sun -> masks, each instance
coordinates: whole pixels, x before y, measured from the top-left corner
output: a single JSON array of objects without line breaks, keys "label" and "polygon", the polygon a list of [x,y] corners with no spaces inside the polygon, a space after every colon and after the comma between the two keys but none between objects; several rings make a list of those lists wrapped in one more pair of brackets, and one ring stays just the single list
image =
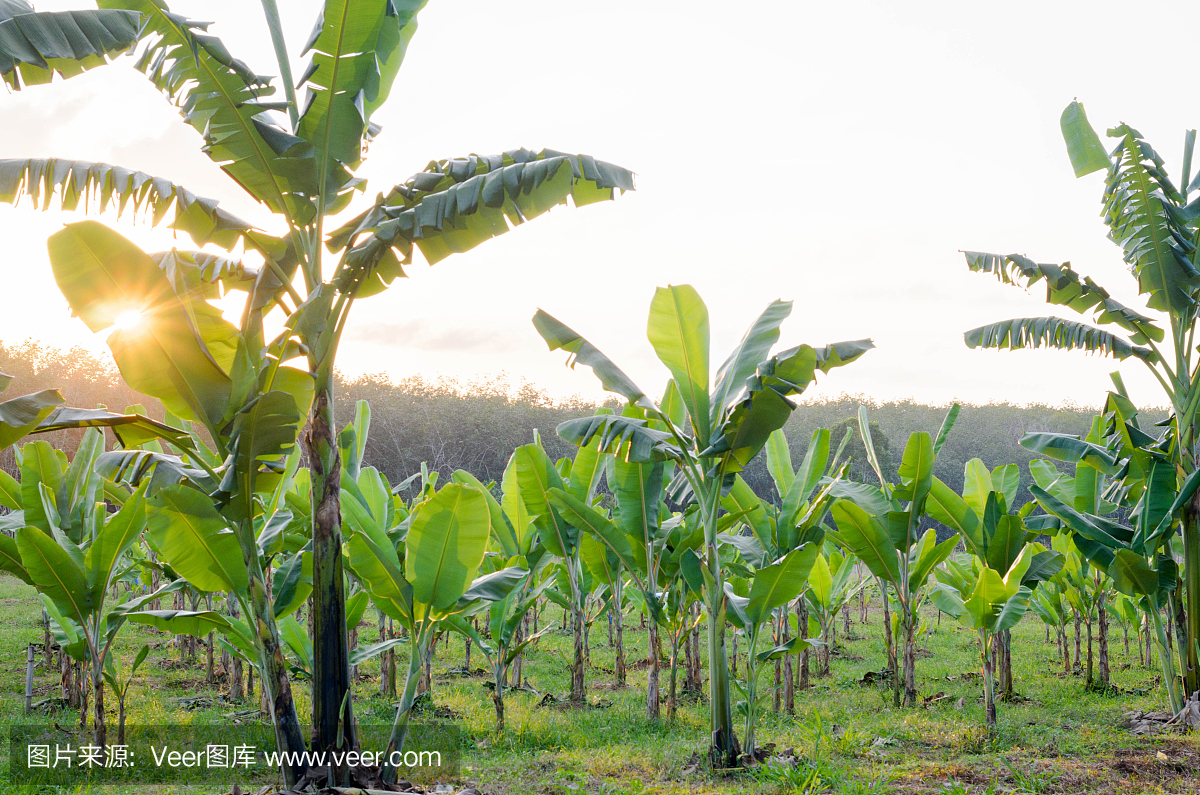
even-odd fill
[{"label": "sun", "polygon": [[135,330],[143,324],[144,319],[142,312],[138,310],[130,310],[119,313],[115,318],[114,323],[120,330],[127,331]]}]

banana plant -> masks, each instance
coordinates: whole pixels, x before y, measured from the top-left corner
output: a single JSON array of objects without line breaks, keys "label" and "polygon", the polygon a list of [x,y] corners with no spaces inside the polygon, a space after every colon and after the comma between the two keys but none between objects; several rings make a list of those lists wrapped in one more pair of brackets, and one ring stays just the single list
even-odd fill
[{"label": "banana plant", "polygon": [[838,530],[832,540],[856,555],[880,581],[891,586],[897,596],[899,611],[898,626],[903,635],[902,676],[894,676],[894,699],[896,706],[917,704],[915,665],[919,610],[928,595],[928,582],[934,571],[952,552],[958,541],[954,536],[938,544],[936,531],[931,528],[921,535],[919,531],[922,520],[927,517],[930,492],[936,481],[933,475],[934,463],[960,411],[956,403],[948,413],[935,439],[925,432],[914,432],[907,440],[899,469],[900,483],[893,485],[887,481],[875,453],[865,410],[860,408],[859,423],[869,460],[881,484],[880,488],[866,486],[848,489],[832,506],[831,513]]},{"label": "banana plant", "polygon": [[[1152,372],[1171,408],[1169,434],[1156,458],[1162,462],[1151,490],[1163,497],[1149,508],[1170,511],[1161,532],[1156,531],[1161,519],[1157,514],[1150,534],[1133,539],[1118,534],[1107,548],[1119,551],[1121,566],[1136,569],[1137,575],[1113,577],[1121,591],[1170,606],[1182,632],[1180,650],[1184,693],[1200,691],[1200,513],[1189,498],[1172,500],[1196,485],[1196,427],[1200,405],[1200,358],[1193,340],[1200,311],[1200,255],[1196,246],[1197,218],[1189,196],[1200,184],[1192,172],[1195,131],[1186,132],[1179,183],[1172,180],[1162,158],[1137,130],[1123,123],[1106,132],[1115,145],[1108,153],[1078,101],[1069,103],[1059,121],[1076,178],[1104,171],[1103,219],[1137,283],[1147,313],[1116,301],[1107,290],[1066,264],[1038,263],[1024,256],[966,252],[967,266],[974,271],[993,274],[1003,283],[1029,287],[1045,280],[1047,303],[1069,307],[1093,323],[1053,317],[1011,319],[965,332],[967,347],[1007,349],[1048,348],[1094,352],[1122,361],[1135,360]],[[1182,537],[1183,577],[1151,561],[1167,557],[1173,535]],[[1147,434],[1126,417],[1118,422],[1129,446],[1141,447]],[[1091,534],[1077,531],[1091,542],[1096,534],[1110,536],[1110,529],[1101,525]],[[1135,481],[1150,474],[1144,469],[1127,476]],[[1161,597],[1154,581],[1158,574],[1164,581]]]},{"label": "banana plant", "polygon": [[[1169,704],[1176,713],[1183,708],[1190,680],[1187,674],[1196,650],[1190,646],[1192,612],[1187,547],[1189,536],[1186,505],[1190,505],[1200,478],[1194,470],[1180,485],[1176,456],[1178,425],[1170,424],[1158,438],[1142,429],[1120,379],[1114,377],[1115,391],[1108,394],[1102,416],[1097,417],[1087,438],[1060,434],[1026,434],[1020,444],[1053,459],[1076,464],[1076,476],[1069,480],[1064,476],[1031,487],[1031,493],[1047,515],[1046,526],[1069,532],[1074,546],[1087,562],[1110,578],[1116,590],[1137,601],[1153,628]],[[1162,610],[1171,610],[1179,637],[1177,651],[1186,690],[1180,688],[1173,657],[1162,621]],[[1184,578],[1180,578],[1172,540],[1183,526]],[[1120,521],[1109,506],[1124,507],[1128,522]],[[1051,464],[1045,464],[1043,472],[1056,472]]]},{"label": "banana plant", "polygon": [[565,587],[560,589],[570,615],[573,635],[573,654],[570,699],[581,704],[586,698],[584,631],[585,627],[585,606],[591,579],[584,567],[582,556],[582,537],[592,522],[601,521],[611,526],[610,522],[590,507],[605,466],[599,438],[581,446],[573,461],[561,460],[557,468],[546,454],[539,440],[516,448],[511,459],[521,511],[527,515],[541,545],[555,559],[564,575]]},{"label": "banana plant", "polygon": [[1069,673],[1072,668],[1067,636],[1067,626],[1071,613],[1071,609],[1063,593],[1062,588],[1055,579],[1051,579],[1035,591],[1030,606],[1042,621],[1054,631],[1058,647],[1064,658],[1064,671]]},{"label": "banana plant", "polygon": [[[14,34],[0,37],[0,74],[14,88],[48,81],[54,71],[66,78],[130,49],[133,63],[204,139],[203,151],[252,197],[277,216],[282,235],[267,234],[173,182],[101,163],[37,159],[0,161],[0,198],[51,198],[56,188],[66,209],[154,208],[148,219],[189,235],[197,247],[210,243],[229,253],[213,259],[236,264],[239,245],[264,263],[247,306],[252,312],[279,304],[297,334],[315,383],[306,447],[313,480],[314,626],[316,645],[313,720],[321,749],[354,747],[341,555],[338,446],[334,435],[334,371],[340,338],[355,301],[381,293],[412,264],[415,248],[430,265],[473,247],[568,201],[582,207],[634,188],[632,172],[584,155],[517,149],[494,155],[441,159],[373,199],[359,199],[362,210],[335,229],[332,222],[366,190],[366,180],[355,174],[381,128],[372,118],[392,91],[426,0],[325,0],[301,55],[310,57],[296,81],[276,1],[262,0],[283,93],[237,58],[200,22],[172,12],[164,0],[99,0],[100,11],[72,12],[73,25],[56,25],[45,15],[33,15],[24,0],[14,0],[0,14],[0,22]],[[297,86],[305,89],[305,103],[297,102]]]},{"label": "banana plant", "polygon": [[[814,540],[755,570],[747,596],[738,595],[730,582],[725,582],[727,617],[730,623],[745,634],[747,645],[747,669],[744,688],[746,717],[743,739],[743,753],[753,758],[757,750],[756,728],[759,704],[757,684],[763,665],[785,655],[796,654],[808,648],[809,642],[796,636],[776,646],[760,650],[759,643],[766,627],[768,639],[775,614],[796,599],[806,587],[810,572],[820,555],[821,543]],[[709,581],[710,573],[695,553],[691,552],[683,557],[683,572],[693,590],[701,591],[713,588],[715,584]]]},{"label": "banana plant", "polygon": [[109,590],[121,559],[129,548],[138,541],[146,524],[146,498],[143,488],[129,494],[118,511],[112,514],[94,507],[88,519],[88,534],[78,543],[65,532],[62,519],[55,507],[53,493],[39,480],[40,507],[47,529],[29,523],[17,530],[15,542],[16,559],[8,558],[6,569],[37,589],[51,615],[73,641],[65,645],[75,647],[76,659],[88,661],[94,704],[93,742],[103,748],[107,741],[103,671],[115,637],[131,611],[161,592],[108,606]]},{"label": "banana plant", "polygon": [[126,670],[119,654],[115,653],[110,653],[107,658],[103,669],[103,677],[108,684],[117,700],[118,710],[117,745],[125,745],[126,709],[126,699],[135,674],[147,657],[149,652],[149,644],[144,644],[136,654],[130,667]]},{"label": "banana plant", "polygon": [[994,732],[996,726],[995,681],[992,657],[992,643],[997,633],[1009,630],[1019,622],[1029,608],[1032,591],[1027,579],[1036,555],[1042,552],[1037,544],[1028,544],[1003,574],[991,567],[986,559],[973,557],[968,561],[947,561],[947,565],[937,572],[938,584],[934,586],[931,598],[940,610],[954,617],[964,626],[978,632],[984,687],[986,722],[989,732]]},{"label": "banana plant", "polygon": [[506,569],[476,579],[488,545],[492,519],[488,498],[477,487],[451,482],[414,505],[407,533],[398,541],[369,523],[355,529],[347,541],[349,566],[380,609],[407,629],[410,652],[409,668],[386,750],[383,771],[386,780],[395,780],[394,752],[403,749],[422,665],[429,642],[444,621],[467,610],[476,599],[499,599],[516,585],[523,573]]},{"label": "banana plant", "polygon": [[829,555],[819,554],[809,575],[808,589],[804,594],[810,615],[816,618],[820,627],[819,642],[820,673],[827,676],[830,672],[830,659],[832,651],[832,628],[839,612],[869,583],[868,579],[856,576],[857,558],[852,554],[844,555],[836,550],[830,550]]},{"label": "banana plant", "polygon": [[929,496],[929,514],[956,532],[971,555],[971,562],[951,561],[935,575],[939,581],[930,597],[944,611],[979,633],[985,688],[986,719],[989,730],[994,730],[996,720],[994,674],[992,647],[997,634],[1008,632],[1028,610],[1034,587],[1060,573],[1064,564],[1063,555],[1033,542],[1039,533],[1025,524],[1034,507],[1032,502],[1011,513],[1008,505],[1015,499],[1020,477],[1014,464],[988,469],[980,459],[973,459],[965,465],[963,491],[961,495],[934,477]]},{"label": "banana plant", "polygon": [[[549,626],[532,635],[522,636],[521,625],[526,615],[554,580],[546,574],[545,565],[527,570],[521,566],[524,561],[521,557],[507,560],[508,565],[521,573],[515,584],[504,582],[504,587],[493,594],[484,594],[477,589],[474,595],[474,605],[448,619],[449,625],[456,631],[473,641],[489,661],[494,685],[493,702],[495,710],[497,732],[505,731],[505,712],[504,697],[508,668],[523,651],[554,627]],[[485,639],[467,618],[479,613],[486,613],[488,633]]]},{"label": "banana plant", "polygon": [[656,354],[673,376],[662,401],[654,401],[590,342],[540,309],[532,322],[551,350],[567,351],[570,362],[590,366],[604,388],[645,411],[645,418],[621,415],[599,416],[564,422],[556,428],[561,437],[582,447],[598,436],[602,452],[618,453],[628,462],[675,461],[676,470],[667,494],[679,505],[696,504],[706,536],[700,562],[705,566],[704,596],[707,615],[710,682],[710,764],[719,768],[736,766],[741,752],[734,726],[725,638],[727,600],[717,538],[723,488],[728,478],[743,470],[766,443],[772,431],[782,427],[796,405],[789,397],[802,393],[813,383],[816,375],[856,360],[874,345],[868,340],[835,343],[819,349],[802,345],[771,355],[782,321],[791,313],[791,302],[776,301],[767,307],[710,380],[708,310],[695,289],[687,284],[658,288],[651,303],[647,335]]}]

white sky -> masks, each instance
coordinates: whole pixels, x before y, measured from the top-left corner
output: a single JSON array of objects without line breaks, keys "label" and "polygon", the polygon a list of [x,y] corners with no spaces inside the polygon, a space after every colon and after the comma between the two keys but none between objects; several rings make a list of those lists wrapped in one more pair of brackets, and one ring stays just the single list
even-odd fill
[{"label": "white sky", "polygon": [[[384,128],[362,170],[372,197],[435,159],[525,146],[587,153],[637,171],[639,190],[610,203],[557,211],[433,268],[417,265],[387,293],[358,303],[338,360],[343,371],[472,378],[504,371],[560,395],[600,395],[590,371],[567,371],[560,353],[549,354],[528,320],[539,306],[584,334],[653,394],[667,378],[645,339],[645,316],[655,285],[693,283],[709,303],[714,340],[713,370],[752,319],[775,297],[796,300],[780,345],[872,337],[878,349],[821,381],[810,396],[861,392],[878,399],[1099,403],[1115,361],[1076,353],[968,351],[961,332],[994,320],[1049,314],[1041,286],[1029,294],[967,271],[958,249],[1024,253],[1040,261],[1069,261],[1132,306],[1143,306],[1099,218],[1103,175],[1074,179],[1057,124],[1063,107],[1078,96],[1099,131],[1124,120],[1147,134],[1177,179],[1184,129],[1199,122],[1170,53],[1200,21],[1195,3],[1141,3],[1135,13],[1116,3],[668,2],[664,0],[431,0],[387,106],[374,117]],[[199,152],[199,137],[124,59],[72,80],[0,97],[0,157],[54,156],[106,161],[168,177],[260,224],[272,220]],[[73,216],[0,206],[6,293],[0,340],[40,339],[60,346],[105,347],[68,313],[50,274],[43,241]],[[174,1],[172,10],[209,21],[233,52],[265,75],[276,72],[261,9],[253,0]],[[314,0],[281,0],[295,72],[318,5]],[[1132,359],[1121,367],[1137,403],[1161,404],[1160,392]],[[171,246],[171,234],[105,219],[152,251]],[[42,1],[39,10],[80,7],[83,3]],[[1122,37],[1134,25],[1143,47]]]}]

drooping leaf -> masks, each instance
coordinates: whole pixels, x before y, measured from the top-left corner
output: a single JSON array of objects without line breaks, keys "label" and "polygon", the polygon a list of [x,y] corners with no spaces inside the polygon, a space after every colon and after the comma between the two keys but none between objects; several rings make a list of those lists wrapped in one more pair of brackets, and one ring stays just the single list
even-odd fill
[{"label": "drooping leaf", "polygon": [[5,0],[0,6],[0,75],[13,91],[27,86],[49,83],[56,74],[64,78],[69,78],[100,65],[128,50],[138,39],[139,17],[134,12],[115,10],[75,10],[48,12],[35,12],[33,6],[24,0]]},{"label": "drooping leaf", "polygon": [[1107,331],[1082,323],[1051,316],[1039,318],[1018,318],[991,324],[967,331],[964,338],[968,347],[1013,350],[1029,348],[1052,348],[1062,350],[1081,350],[1109,355],[1120,360],[1133,356],[1148,362],[1153,361],[1154,353],[1148,348],[1137,346]]},{"label": "drooping leaf", "polygon": [[598,451],[612,454],[621,460],[633,463],[651,463],[677,459],[682,455],[671,434],[651,427],[647,420],[635,417],[608,414],[586,417],[565,421],[557,426],[556,431],[560,437],[582,448],[598,442]]},{"label": "drooping leaf", "polygon": [[39,392],[10,399],[0,403],[0,450],[5,449],[34,431],[36,427],[56,409],[65,402],[61,394],[56,390],[44,390]]},{"label": "drooping leaf", "polygon": [[67,226],[47,241],[56,281],[72,308],[96,333],[111,327],[124,312],[140,313],[142,322],[114,332],[108,340],[125,381],[138,391],[158,397],[176,415],[213,424],[223,419],[230,397],[231,383],[228,375],[236,345],[236,329],[222,318],[220,311],[203,300],[186,306],[175,297],[169,283],[152,259],[124,237],[98,222],[87,221]]},{"label": "drooping leaf", "polygon": [[577,206],[613,198],[617,190],[633,190],[633,173],[585,155],[570,155],[547,149],[537,153],[523,149],[492,156],[478,156],[434,162],[378,200],[374,207],[334,232],[329,241],[332,251],[345,251],[346,283],[337,285],[341,290],[370,294],[383,290],[394,278],[404,275],[402,265],[410,263],[414,245],[420,249],[427,262],[433,265],[452,254],[464,252],[571,199]]},{"label": "drooping leaf", "polygon": [[592,344],[556,319],[539,309],[533,318],[534,327],[546,342],[550,350],[564,350],[570,355],[568,366],[573,367],[577,361],[591,368],[605,389],[620,395],[630,403],[648,408],[654,408],[644,391],[635,385],[630,378]]},{"label": "drooping leaf", "polygon": [[1053,459],[1069,462],[1084,462],[1089,466],[1107,474],[1114,474],[1116,470],[1116,462],[1111,452],[1100,445],[1066,434],[1043,432],[1025,433],[1018,443],[1022,446]]},{"label": "drooping leaf", "polygon": [[1038,263],[1019,254],[1002,255],[969,251],[964,253],[969,268],[974,272],[993,273],[1001,283],[1021,286],[1027,289],[1044,279],[1046,283],[1046,302],[1053,305],[1063,305],[1083,314],[1091,313],[1093,322],[1101,324],[1113,323],[1129,332],[1133,343],[1143,345],[1149,340],[1161,343],[1166,333],[1150,318],[1112,299],[1108,291],[1087,277],[1081,277],[1068,263],[1056,264]]},{"label": "drooping leaf", "polygon": [[1178,313],[1194,310],[1196,303],[1196,291],[1200,284],[1200,274],[1192,262],[1195,250],[1191,229],[1180,216],[1176,208],[1182,197],[1167,176],[1163,161],[1137,131],[1125,125],[1120,125],[1108,134],[1119,139],[1106,180],[1104,219],[1109,229],[1109,237],[1122,248],[1124,258],[1138,281],[1140,294],[1147,295],[1147,307],[1161,311]]},{"label": "drooping leaf", "polygon": [[135,65],[178,107],[185,121],[205,138],[205,153],[257,200],[296,223],[306,223],[316,214],[311,199],[319,190],[311,143],[287,132],[270,117],[274,91],[268,79],[258,75],[228,52],[221,40],[205,32],[207,25],[170,12],[162,0],[97,0],[102,8],[125,8],[142,14],[142,32]]},{"label": "drooping leaf", "polygon": [[[216,200],[202,197],[167,179],[101,162],[44,158],[21,159],[0,159],[0,201],[15,204],[27,197],[32,204],[42,210],[55,206],[67,211],[114,212],[158,226],[162,224],[188,235],[198,245],[213,243],[229,251],[240,243],[267,256],[281,258],[286,248],[285,242],[260,230],[219,206]],[[195,259],[217,258],[210,254],[187,255],[181,252],[172,252],[173,258],[185,262],[190,256],[194,268],[204,269]],[[173,263],[169,259],[158,263],[164,270]]]}]

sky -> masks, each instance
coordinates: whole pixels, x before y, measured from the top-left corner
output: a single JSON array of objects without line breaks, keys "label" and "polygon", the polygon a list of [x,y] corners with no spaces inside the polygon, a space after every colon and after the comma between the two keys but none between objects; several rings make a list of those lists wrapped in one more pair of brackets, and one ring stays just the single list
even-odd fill
[{"label": "sky", "polygon": [[[681,2],[664,0],[430,0],[387,105],[373,119],[384,126],[359,174],[370,180],[364,204],[436,159],[524,147],[586,153],[636,171],[637,190],[608,203],[557,210],[433,267],[417,264],[386,293],[357,303],[338,356],[343,373],[456,378],[464,384],[504,372],[515,385],[525,379],[555,397],[603,395],[588,369],[568,370],[561,352],[549,353],[529,321],[539,306],[583,334],[654,395],[668,378],[645,338],[646,313],[656,285],[691,283],[709,304],[714,370],[753,319],[775,298],[795,301],[780,346],[872,337],[876,350],[818,380],[806,400],[854,393],[881,400],[1100,404],[1117,361],[1078,352],[968,351],[962,332],[995,320],[1055,313],[1077,320],[1069,309],[1046,307],[1041,285],[1028,292],[967,271],[961,249],[1025,254],[1041,262],[1070,262],[1129,305],[1144,306],[1100,219],[1103,174],[1074,179],[1058,127],[1062,108],[1078,97],[1098,131],[1125,121],[1144,133],[1178,176],[1185,130],[1200,123],[1190,92],[1182,90],[1170,32],[1198,29],[1200,5],[1142,2],[1134,20],[1116,3]],[[74,79],[0,96],[0,157],[59,157],[105,161],[166,177],[271,230],[276,223],[199,151],[200,138],[126,57]],[[51,277],[44,240],[78,215],[37,210],[0,206],[7,305],[0,315],[0,339],[105,351],[105,342],[71,316]],[[278,72],[259,4],[244,0],[173,0],[173,11],[208,21],[234,54],[265,75]],[[311,0],[282,0],[281,6],[295,73],[308,61],[299,55],[320,4]],[[101,218],[149,250],[191,246],[171,232],[106,216]],[[1161,406],[1164,397],[1139,362],[1119,365],[1136,403]],[[87,3],[43,0],[38,10],[87,7]]]}]

